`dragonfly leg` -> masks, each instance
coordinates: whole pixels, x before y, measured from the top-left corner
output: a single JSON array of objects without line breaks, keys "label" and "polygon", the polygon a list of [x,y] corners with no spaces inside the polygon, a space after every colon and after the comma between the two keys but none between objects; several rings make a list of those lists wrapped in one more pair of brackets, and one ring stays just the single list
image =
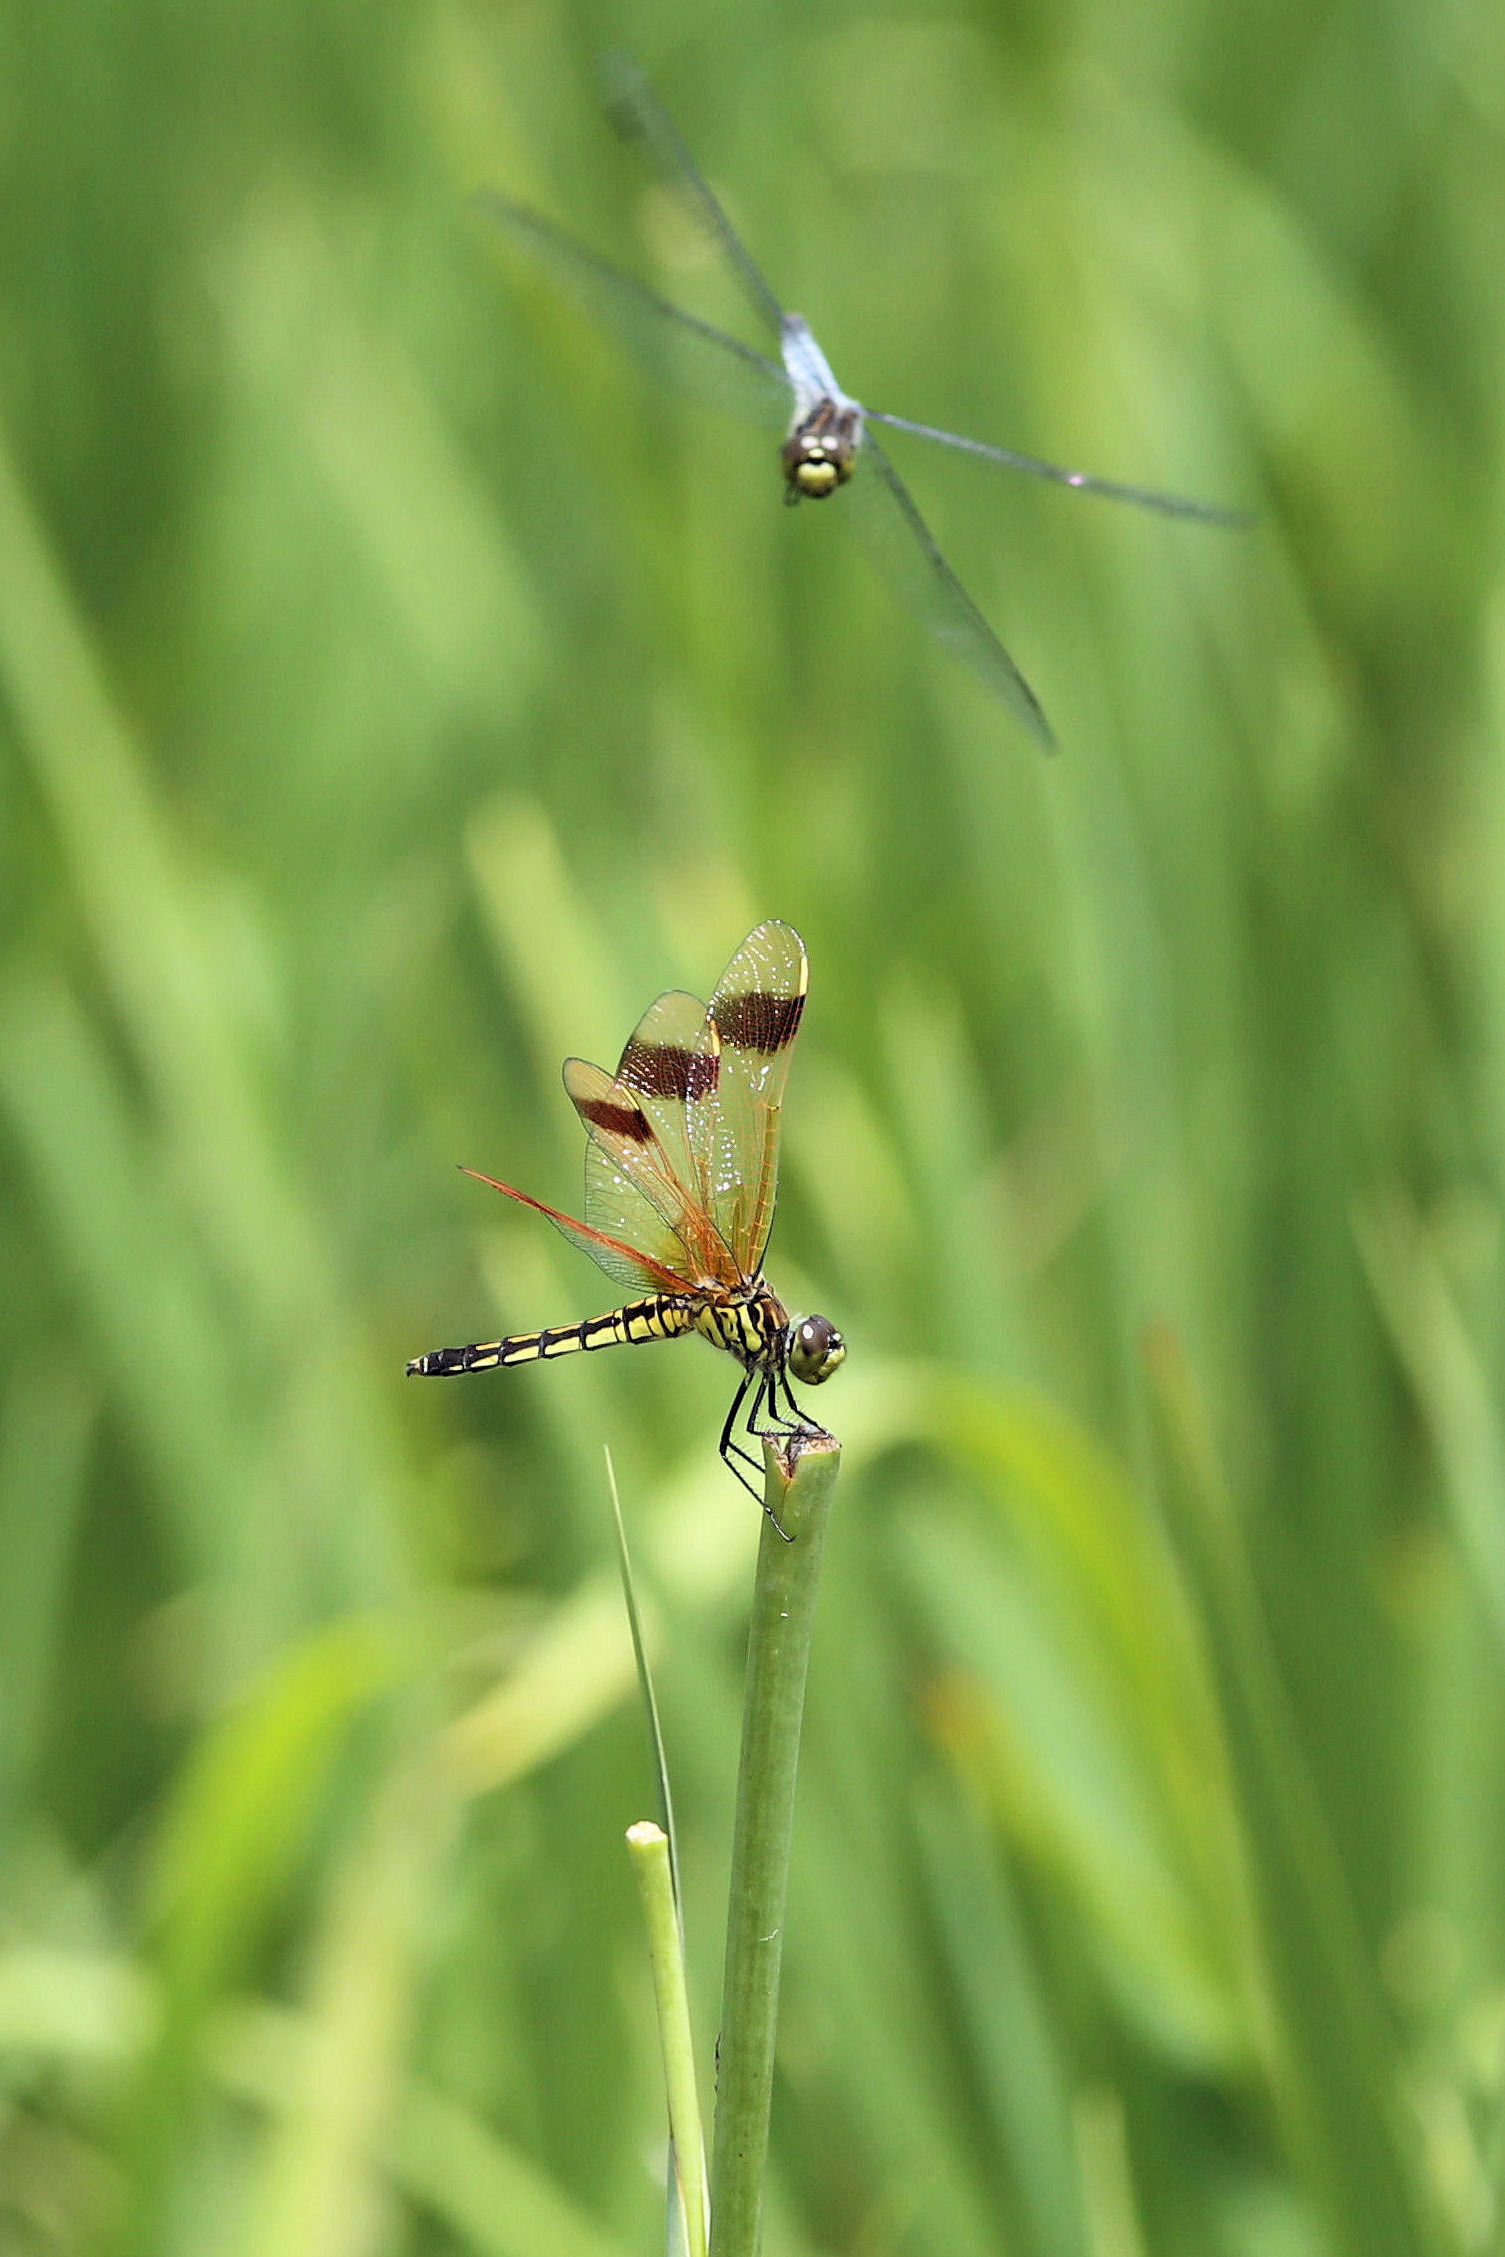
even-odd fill
[{"label": "dragonfly leg", "polygon": [[[782,1369],[777,1376],[777,1384],[782,1386],[784,1397],[793,1416],[793,1431],[806,1436],[823,1436],[826,1431],[804,1413],[793,1393],[788,1377],[787,1369]],[[770,1385],[770,1404],[773,1405],[773,1381]]]},{"label": "dragonfly leg", "polygon": [[752,1401],[748,1404],[745,1430],[750,1437],[760,1440],[780,1438],[786,1430],[776,1419],[771,1431],[756,1423],[766,1393],[772,1405],[773,1376],[750,1371],[744,1375],[721,1432],[720,1454],[728,1468],[763,1508],[777,1533],[786,1542],[793,1541],[762,1492],[742,1469],[744,1465],[761,1472],[761,1463],[732,1438],[736,1420],[752,1390]]},{"label": "dragonfly leg", "polygon": [[[748,1432],[761,1440],[781,1440],[791,1431],[788,1422],[779,1415],[776,1390],[778,1379],[777,1372],[768,1372],[759,1376],[756,1394],[748,1415]],[[760,1417],[768,1423],[758,1423]]]},{"label": "dragonfly leg", "polygon": [[[736,1461],[740,1460],[755,1471],[761,1470],[759,1461],[733,1439],[733,1430],[755,1376],[751,1371],[744,1375],[726,1417],[719,1442],[719,1453],[727,1467],[761,1504],[761,1494]],[[755,1434],[758,1430],[752,1426],[750,1414],[748,1431]]]}]

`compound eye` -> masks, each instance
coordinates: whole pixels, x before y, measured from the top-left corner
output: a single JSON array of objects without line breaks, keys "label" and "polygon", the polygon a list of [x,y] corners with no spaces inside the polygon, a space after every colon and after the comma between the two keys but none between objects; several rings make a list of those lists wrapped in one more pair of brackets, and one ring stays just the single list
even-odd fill
[{"label": "compound eye", "polygon": [[846,1358],[846,1345],[841,1334],[829,1320],[817,1315],[802,1319],[793,1329],[789,1353],[789,1365],[793,1376],[803,1384],[816,1385],[830,1377]]}]

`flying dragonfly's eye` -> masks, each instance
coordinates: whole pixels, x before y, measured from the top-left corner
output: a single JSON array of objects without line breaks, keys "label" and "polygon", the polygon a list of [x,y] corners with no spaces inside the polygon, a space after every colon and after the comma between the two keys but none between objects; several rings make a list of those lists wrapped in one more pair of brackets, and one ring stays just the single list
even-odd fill
[{"label": "flying dragonfly's eye", "polygon": [[802,1319],[793,1329],[789,1353],[789,1365],[793,1376],[803,1384],[812,1385],[820,1384],[834,1373],[845,1359],[846,1345],[841,1334],[829,1320],[817,1315]]}]

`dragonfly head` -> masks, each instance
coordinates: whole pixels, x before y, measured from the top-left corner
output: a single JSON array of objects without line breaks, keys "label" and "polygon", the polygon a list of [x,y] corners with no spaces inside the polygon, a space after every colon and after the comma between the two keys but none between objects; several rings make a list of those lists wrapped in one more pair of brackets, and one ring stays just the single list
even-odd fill
[{"label": "dragonfly head", "polygon": [[802,1384],[817,1385],[830,1377],[844,1361],[847,1351],[843,1337],[834,1325],[823,1316],[811,1315],[790,1326],[787,1356],[789,1372]]},{"label": "dragonfly head", "polygon": [[826,398],[796,423],[780,453],[786,484],[786,501],[793,503],[802,498],[824,499],[851,477],[860,441],[859,410]]}]

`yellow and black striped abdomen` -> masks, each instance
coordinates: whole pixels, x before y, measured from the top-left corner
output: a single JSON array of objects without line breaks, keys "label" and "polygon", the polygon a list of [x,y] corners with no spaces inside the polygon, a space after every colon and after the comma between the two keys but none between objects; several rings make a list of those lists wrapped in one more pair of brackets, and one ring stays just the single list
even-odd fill
[{"label": "yellow and black striped abdomen", "polygon": [[673,1338],[694,1328],[695,1305],[667,1295],[648,1297],[575,1325],[510,1336],[499,1341],[433,1351],[408,1363],[407,1375],[448,1376],[554,1358],[580,1351]]}]

